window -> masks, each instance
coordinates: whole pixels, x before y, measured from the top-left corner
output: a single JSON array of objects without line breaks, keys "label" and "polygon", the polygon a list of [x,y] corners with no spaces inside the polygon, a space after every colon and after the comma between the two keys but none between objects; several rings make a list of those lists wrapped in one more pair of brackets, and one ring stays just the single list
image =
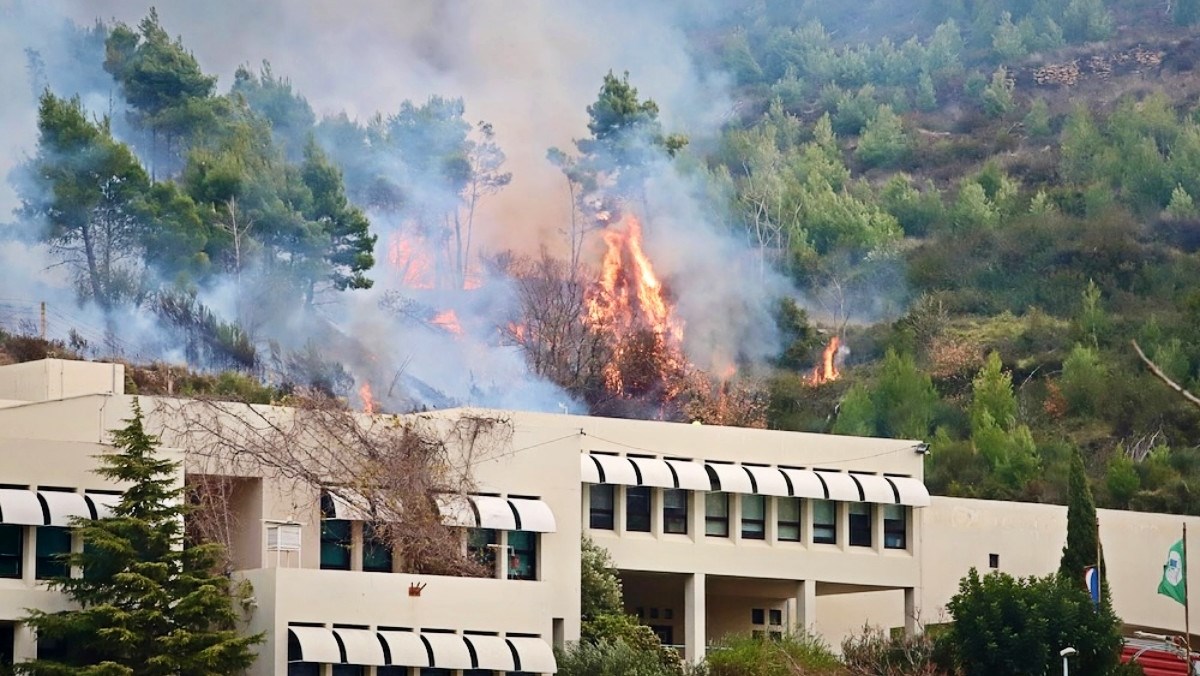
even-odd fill
[{"label": "window", "polygon": [[363,524],[363,561],[362,570],[372,572],[393,572],[393,551],[391,543],[386,539],[386,534],[377,532],[374,524],[368,522]]},{"label": "window", "polygon": [[610,530],[614,529],[614,486],[607,484],[592,484],[590,488],[590,528]]},{"label": "window", "polygon": [[722,492],[710,492],[706,494],[705,515],[706,524],[705,531],[706,536],[721,537],[729,537],[729,494]]},{"label": "window", "polygon": [[365,676],[365,667],[359,665],[341,664],[333,664],[331,672],[332,676]]},{"label": "window", "polygon": [[495,567],[496,546],[498,542],[498,531],[491,529],[469,529],[467,540],[468,556],[470,560],[477,562],[494,571]]},{"label": "window", "polygon": [[[0,667],[11,667],[14,663],[14,649],[15,625],[10,623],[0,624]],[[0,672],[9,673],[1,668],[0,668]]]},{"label": "window", "polygon": [[70,528],[53,526],[42,526],[36,528],[36,579],[43,580],[54,578],[64,578],[70,576],[70,567],[65,558],[71,551],[72,538]]},{"label": "window", "polygon": [[778,517],[777,530],[777,536],[780,541],[801,541],[801,504],[799,498],[785,497],[780,497],[776,499]]},{"label": "window", "polygon": [[765,539],[765,508],[766,500],[765,496],[744,494],[741,498],[741,534],[744,539]]},{"label": "window", "polygon": [[751,609],[751,623],[754,625],[761,625],[765,624],[765,613],[764,609],[758,608]]},{"label": "window", "polygon": [[24,527],[19,525],[5,524],[0,526],[0,578],[22,578]]},{"label": "window", "polygon": [[782,611],[779,609],[769,609],[769,621],[770,625],[774,626],[778,626],[782,625]]},{"label": "window", "polygon": [[508,542],[511,553],[511,558],[508,578],[523,580],[537,580],[537,533],[529,531],[509,531],[508,536]]},{"label": "window", "polygon": [[624,528],[628,531],[643,532],[651,532],[651,487],[644,487],[626,486],[626,523]]},{"label": "window", "polygon": [[310,663],[300,662],[302,655],[300,643],[292,633],[288,631],[288,640],[287,655],[288,661],[287,676],[320,676],[320,665],[316,663]]},{"label": "window", "polygon": [[452,676],[452,671],[448,669],[435,668],[429,667],[422,667],[419,672],[419,676]]},{"label": "window", "polygon": [[991,553],[989,556],[989,568],[998,569],[999,565],[999,554]]},{"label": "window", "polygon": [[828,544],[837,544],[837,503],[825,500],[817,500],[812,502],[813,522],[813,543]]},{"label": "window", "polygon": [[906,508],[902,505],[885,505],[884,510],[884,547],[888,549],[905,549],[907,545],[907,517]]},{"label": "window", "polygon": [[324,569],[351,570],[352,522],[347,520],[326,519],[321,521],[321,548],[320,567]]},{"label": "window", "polygon": [[665,533],[688,534],[689,500],[690,495],[687,490],[677,489],[665,489],[663,493],[663,529]]},{"label": "window", "polygon": [[409,668],[406,666],[376,666],[376,676],[409,676],[410,672]]},{"label": "window", "polygon": [[872,546],[872,525],[873,505],[866,503],[850,503],[849,508],[849,542],[850,546],[868,547]]}]

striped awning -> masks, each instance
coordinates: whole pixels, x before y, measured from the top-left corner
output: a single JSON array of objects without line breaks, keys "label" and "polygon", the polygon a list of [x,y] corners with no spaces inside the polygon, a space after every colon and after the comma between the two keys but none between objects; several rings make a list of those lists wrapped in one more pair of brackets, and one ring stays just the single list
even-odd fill
[{"label": "striped awning", "polygon": [[531,498],[507,498],[494,496],[444,494],[437,496],[435,501],[441,515],[443,524],[450,526],[515,531],[515,530],[548,533],[557,532],[556,521],[548,504],[543,501]]}]

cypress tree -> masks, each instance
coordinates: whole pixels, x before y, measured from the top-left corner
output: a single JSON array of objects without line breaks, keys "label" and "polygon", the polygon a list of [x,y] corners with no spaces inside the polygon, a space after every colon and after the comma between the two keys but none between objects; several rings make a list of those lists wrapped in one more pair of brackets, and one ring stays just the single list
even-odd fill
[{"label": "cypress tree", "polygon": [[71,566],[83,569],[83,576],[52,579],[49,587],[63,592],[78,607],[60,612],[31,611],[25,620],[35,631],[39,640],[56,648],[38,660],[15,665],[18,673],[39,675],[124,676],[214,676],[239,673],[256,658],[250,647],[262,640],[261,635],[243,636],[236,631],[237,615],[233,607],[229,579],[217,572],[221,547],[212,543],[184,547],[184,490],[178,482],[180,463],[157,455],[159,440],[145,431],[140,406],[134,399],[134,417],[111,435],[117,452],[101,455],[97,475],[128,486],[110,517],[77,521],[73,528],[83,541],[83,549],[66,557]]},{"label": "cypress tree", "polygon": [[1100,565],[1104,570],[1102,553],[1098,556],[1097,512],[1080,451],[1076,448],[1072,458],[1069,477],[1068,498],[1067,537],[1060,562],[1059,574],[1082,583],[1084,570],[1087,566]]}]

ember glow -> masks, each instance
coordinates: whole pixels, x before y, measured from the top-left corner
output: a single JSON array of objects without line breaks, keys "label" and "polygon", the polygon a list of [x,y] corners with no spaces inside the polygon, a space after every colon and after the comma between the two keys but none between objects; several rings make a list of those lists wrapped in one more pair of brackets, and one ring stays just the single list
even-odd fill
[{"label": "ember glow", "polygon": [[456,313],[453,309],[447,309],[438,312],[430,321],[430,323],[452,334],[460,336],[464,333]]},{"label": "ember glow", "polygon": [[434,266],[422,242],[410,237],[406,237],[397,231],[389,236],[388,251],[388,261],[399,278],[400,284],[406,287],[416,289],[431,289],[435,287],[435,275]]},{"label": "ember glow", "polygon": [[837,336],[832,336],[823,353],[822,363],[815,366],[809,380],[810,384],[815,385],[819,385],[836,380],[840,377],[840,373],[836,365],[836,360],[840,345],[840,338]]}]

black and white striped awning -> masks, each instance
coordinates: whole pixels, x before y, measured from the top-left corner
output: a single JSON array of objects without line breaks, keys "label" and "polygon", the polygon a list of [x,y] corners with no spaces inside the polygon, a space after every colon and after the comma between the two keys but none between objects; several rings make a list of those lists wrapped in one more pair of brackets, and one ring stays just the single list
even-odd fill
[{"label": "black and white striped awning", "polygon": [[368,666],[399,666],[456,670],[483,670],[513,672],[556,673],[557,667],[551,646],[541,638],[529,636],[501,636],[494,634],[427,631],[374,630],[354,628],[290,625],[287,632],[299,651],[299,661],[308,663],[345,664]]},{"label": "black and white striped awning", "polygon": [[120,500],[120,494],[96,493],[82,493],[64,490],[7,489],[0,489],[0,524],[70,527],[73,518],[90,519],[112,516],[112,507]]}]

